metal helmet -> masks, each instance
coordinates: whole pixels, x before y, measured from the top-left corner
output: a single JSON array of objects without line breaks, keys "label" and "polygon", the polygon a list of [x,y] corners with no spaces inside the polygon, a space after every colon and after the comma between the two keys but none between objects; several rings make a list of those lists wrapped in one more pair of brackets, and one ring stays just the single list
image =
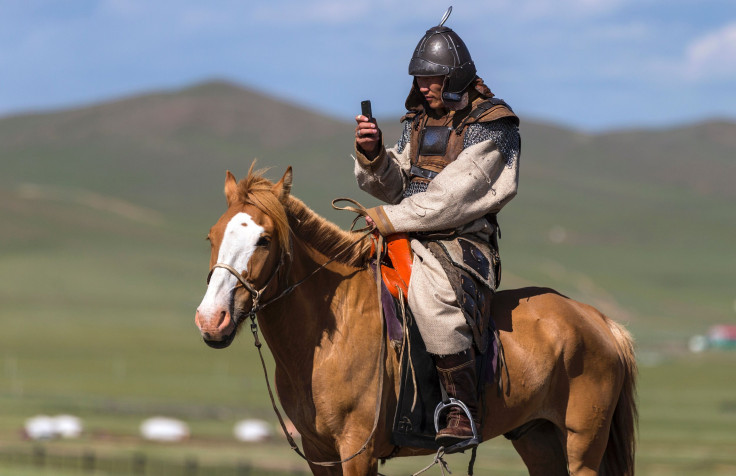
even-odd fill
[{"label": "metal helmet", "polygon": [[463,92],[474,79],[476,75],[476,69],[468,49],[460,37],[450,28],[443,26],[453,8],[449,7],[439,24],[427,31],[416,47],[409,64],[409,74],[413,76],[445,76],[445,81],[443,89],[443,100],[454,101],[460,101]]}]

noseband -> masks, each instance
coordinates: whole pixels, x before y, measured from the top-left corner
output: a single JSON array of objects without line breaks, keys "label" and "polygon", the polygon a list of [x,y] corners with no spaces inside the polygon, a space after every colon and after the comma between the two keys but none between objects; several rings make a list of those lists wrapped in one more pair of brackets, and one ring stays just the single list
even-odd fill
[{"label": "noseband", "polygon": [[285,262],[283,251],[279,263],[273,271],[269,278],[261,289],[256,289],[255,286],[244,278],[243,274],[230,265],[223,263],[216,263],[209,272],[207,278],[207,284],[209,285],[213,272],[217,268],[222,268],[230,272],[251,295],[253,303],[250,311],[247,315],[254,315],[264,307],[282,296],[283,293],[268,301],[261,305],[260,302],[263,293],[277,274],[279,270]]}]

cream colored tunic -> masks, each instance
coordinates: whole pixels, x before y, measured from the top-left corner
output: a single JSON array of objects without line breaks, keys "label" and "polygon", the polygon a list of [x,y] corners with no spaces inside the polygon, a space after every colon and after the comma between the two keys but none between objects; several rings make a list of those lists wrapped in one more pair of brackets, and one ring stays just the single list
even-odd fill
[{"label": "cream colored tunic", "polygon": [[[398,232],[437,231],[455,229],[461,234],[471,233],[488,240],[496,230],[484,217],[487,213],[496,213],[516,195],[518,184],[518,156],[505,158],[493,140],[486,140],[466,148],[429,183],[426,191],[404,198],[403,193],[410,180],[411,146],[408,142],[400,153],[398,146],[388,149],[382,148],[377,158],[371,161],[357,147],[354,171],[359,188],[390,204],[369,209],[369,213],[384,236]],[[408,303],[413,312],[428,351],[437,355],[447,355],[462,352],[472,345],[472,334],[463,314],[457,303],[456,295],[439,263],[420,239],[411,239],[411,245],[415,255],[408,295]]]}]

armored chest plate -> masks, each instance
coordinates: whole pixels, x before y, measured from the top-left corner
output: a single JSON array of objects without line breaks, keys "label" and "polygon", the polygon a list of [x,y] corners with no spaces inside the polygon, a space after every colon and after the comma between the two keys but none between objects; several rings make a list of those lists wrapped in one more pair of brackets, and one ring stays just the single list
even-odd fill
[{"label": "armored chest plate", "polygon": [[444,126],[425,126],[422,131],[420,140],[419,155],[426,156],[444,156],[446,152],[452,130],[451,128]]}]

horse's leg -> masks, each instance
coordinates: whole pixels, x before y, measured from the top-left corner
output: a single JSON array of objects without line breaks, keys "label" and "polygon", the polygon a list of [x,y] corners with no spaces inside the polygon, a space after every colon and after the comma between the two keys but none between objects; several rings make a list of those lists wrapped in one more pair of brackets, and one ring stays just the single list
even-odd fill
[{"label": "horse's leg", "polygon": [[366,452],[343,464],[343,474],[346,476],[375,476],[378,472],[378,460],[374,459],[366,450]]},{"label": "horse's leg", "polygon": [[341,465],[344,476],[375,476],[378,472],[378,461],[374,456],[373,445],[375,441],[368,443],[368,445],[362,453],[356,455],[364,443],[367,436],[363,434],[363,431],[347,431],[341,436],[340,453],[340,459],[352,458]]},{"label": "horse's leg", "polygon": [[599,474],[599,468],[606,448],[608,428],[606,425],[606,432],[586,431],[579,433],[569,430],[567,437],[567,448],[570,474],[576,476],[594,476]]},{"label": "horse's leg", "polygon": [[[360,454],[341,464],[327,466],[316,464],[310,462],[309,465],[313,474],[317,476],[375,476],[378,472],[378,460],[373,456],[370,445],[365,451]],[[340,450],[340,454],[328,453],[330,454],[322,453],[318,456],[313,450],[314,446],[307,441],[304,441],[304,449],[306,457],[317,461],[336,461],[348,458],[356,453],[357,448],[346,446]]]},{"label": "horse's leg", "polygon": [[327,466],[320,465],[309,462],[309,460],[318,461],[333,461],[337,459],[337,454],[330,452],[328,453],[324,451],[328,448],[323,446],[323,451],[317,450],[318,446],[308,439],[303,439],[303,447],[305,456],[308,458],[308,464],[313,475],[318,476],[342,476],[344,473],[341,465]]},{"label": "horse's leg", "polygon": [[340,466],[331,467],[333,466],[325,466],[315,465],[309,462],[310,469],[313,475],[318,476],[340,476],[344,474]]},{"label": "horse's leg", "polygon": [[[341,464],[327,466],[311,463],[308,463],[313,474],[317,476],[375,476],[378,472],[378,460],[374,458],[370,455],[370,449],[367,450],[361,454],[356,456],[348,461]],[[349,453],[318,458],[316,461],[334,461],[343,460],[351,456],[355,451]],[[305,454],[311,459],[310,453],[306,452],[307,448],[307,444],[305,442]]]},{"label": "horse's leg", "polygon": [[599,474],[599,470],[606,448],[610,422],[608,422],[601,428],[591,428],[580,431],[568,430],[567,439],[567,445],[568,461],[571,475],[578,476],[594,476]]},{"label": "horse's leg", "polygon": [[606,449],[612,419],[612,415],[616,405],[616,399],[612,398],[613,390],[607,383],[591,381],[586,385],[581,382],[571,388],[565,421],[567,432],[565,441],[570,474],[576,476],[585,476],[598,475],[600,466]]},{"label": "horse's leg", "polygon": [[520,438],[511,442],[521,457],[528,469],[530,476],[568,476],[567,463],[559,429],[552,423],[548,421],[533,428]]}]

